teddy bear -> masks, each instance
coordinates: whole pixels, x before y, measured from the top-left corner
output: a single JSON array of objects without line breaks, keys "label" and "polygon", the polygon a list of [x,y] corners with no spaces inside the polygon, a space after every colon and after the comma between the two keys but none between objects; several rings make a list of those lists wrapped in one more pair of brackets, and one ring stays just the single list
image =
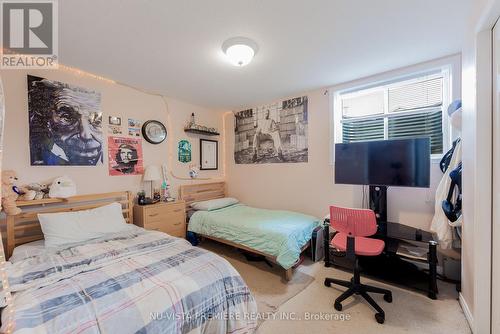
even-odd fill
[{"label": "teddy bear", "polygon": [[2,171],[1,177],[2,187],[2,205],[3,209],[7,215],[16,215],[21,213],[21,209],[16,206],[16,201],[18,198],[22,200],[31,200],[35,198],[36,192],[28,189],[24,187],[20,187],[16,186],[16,182],[18,179],[15,171],[11,170]]}]

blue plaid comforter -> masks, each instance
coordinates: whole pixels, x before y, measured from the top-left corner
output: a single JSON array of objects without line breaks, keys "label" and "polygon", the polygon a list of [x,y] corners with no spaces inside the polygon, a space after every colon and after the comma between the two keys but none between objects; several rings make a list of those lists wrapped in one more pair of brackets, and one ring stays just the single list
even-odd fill
[{"label": "blue plaid comforter", "polygon": [[235,269],[224,259],[208,251],[191,246],[187,241],[169,236],[164,233],[137,229],[93,241],[55,249],[48,249],[35,256],[29,256],[14,263],[8,268],[9,280],[13,294],[13,302],[2,311],[2,332],[6,332],[8,324],[12,322],[14,333],[244,333],[253,332],[257,324],[255,320],[256,303],[247,286]]}]

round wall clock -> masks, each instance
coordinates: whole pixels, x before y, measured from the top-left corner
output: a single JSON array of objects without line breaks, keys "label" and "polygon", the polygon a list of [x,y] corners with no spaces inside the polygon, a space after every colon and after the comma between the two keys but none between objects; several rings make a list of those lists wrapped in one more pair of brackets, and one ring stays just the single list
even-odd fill
[{"label": "round wall clock", "polygon": [[153,144],[158,144],[162,142],[166,139],[167,135],[167,131],[165,126],[161,122],[154,120],[148,120],[143,124],[142,129],[142,134],[146,141]]}]

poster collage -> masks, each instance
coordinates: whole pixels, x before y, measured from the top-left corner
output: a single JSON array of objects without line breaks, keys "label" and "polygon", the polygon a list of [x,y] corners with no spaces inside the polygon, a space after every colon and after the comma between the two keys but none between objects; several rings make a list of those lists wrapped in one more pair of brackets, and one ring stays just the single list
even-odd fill
[{"label": "poster collage", "polygon": [[107,121],[108,136],[107,143],[108,147],[109,175],[133,175],[142,174],[144,170],[141,133],[141,121],[134,119],[128,119],[128,136],[123,134],[122,125],[122,118],[118,116],[111,116],[104,121],[101,109],[101,97],[100,93],[83,88],[34,76],[28,75],[28,101],[30,154],[31,166],[93,166],[103,164],[104,145],[103,122]]}]

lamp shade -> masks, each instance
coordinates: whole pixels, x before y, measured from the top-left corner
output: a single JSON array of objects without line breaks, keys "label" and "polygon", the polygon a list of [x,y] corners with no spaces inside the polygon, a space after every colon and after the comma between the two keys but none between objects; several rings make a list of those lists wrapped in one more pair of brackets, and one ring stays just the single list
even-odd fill
[{"label": "lamp shade", "polygon": [[228,59],[233,65],[238,66],[244,66],[250,63],[256,53],[258,48],[256,43],[252,40],[248,38],[244,37],[234,37],[225,41],[222,45],[222,50]]},{"label": "lamp shade", "polygon": [[145,170],[145,172],[143,178],[144,181],[154,181],[161,180],[161,175],[160,171],[158,167],[154,165],[149,165]]}]

